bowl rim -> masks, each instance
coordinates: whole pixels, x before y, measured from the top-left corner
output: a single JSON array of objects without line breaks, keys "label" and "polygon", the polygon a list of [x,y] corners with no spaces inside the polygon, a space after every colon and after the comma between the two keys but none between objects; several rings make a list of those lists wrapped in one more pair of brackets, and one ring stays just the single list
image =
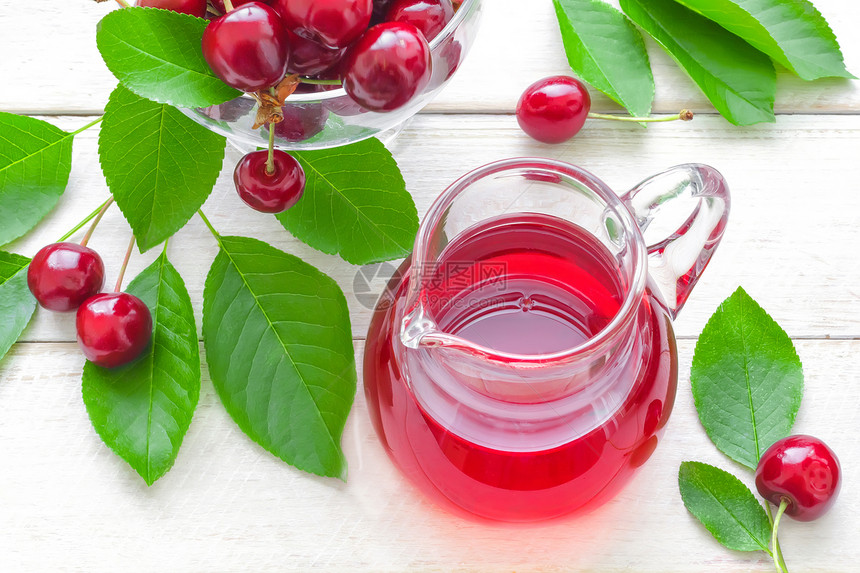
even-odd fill
[{"label": "bowl rim", "polygon": [[[457,10],[454,16],[429,44],[431,52],[449,38],[459,26],[466,16],[471,10],[480,0],[464,0]],[[336,89],[320,92],[296,94],[296,93],[290,95],[290,102],[299,103],[306,103],[327,101],[341,97],[347,97],[345,89],[342,87]],[[251,97],[248,93],[239,97]]]}]

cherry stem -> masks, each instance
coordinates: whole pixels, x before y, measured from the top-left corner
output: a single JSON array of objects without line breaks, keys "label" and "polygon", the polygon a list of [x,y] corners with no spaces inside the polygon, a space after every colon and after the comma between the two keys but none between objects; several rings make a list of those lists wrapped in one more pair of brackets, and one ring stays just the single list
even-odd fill
[{"label": "cherry stem", "polygon": [[340,86],[342,85],[340,80],[314,79],[300,76],[299,80],[303,83],[314,85],[327,85]]},{"label": "cherry stem", "polygon": [[126,0],[116,0],[119,5],[123,8],[129,8],[131,7]]},{"label": "cherry stem", "polygon": [[230,12],[234,10],[234,7],[231,0],[224,0],[225,12],[226,13]]},{"label": "cherry stem", "polygon": [[661,117],[634,117],[594,113],[588,113],[587,118],[642,123],[640,122],[654,123],[676,121],[689,121],[693,119],[694,115],[692,111],[685,109],[676,115]]},{"label": "cherry stem", "polygon": [[107,210],[113,202],[113,197],[111,196],[101,207],[97,213],[90,227],[82,239],[80,243],[81,247],[86,247],[86,246],[100,221]]},{"label": "cherry stem", "polygon": [[[773,516],[770,502],[765,504],[766,512],[772,528],[773,526]],[[778,539],[775,548],[775,553],[779,558],[782,563],[784,563],[784,559]],[[774,553],[769,554],[773,557]]]},{"label": "cherry stem", "polygon": [[274,125],[273,123],[269,125],[269,140],[268,155],[266,163],[266,173],[271,176],[275,173],[274,158]]},{"label": "cherry stem", "polygon": [[781,501],[773,522],[771,543],[773,550],[773,559],[777,570],[781,573],[788,573],[787,567],[779,549],[778,532],[779,524],[782,516],[791,501],[787,498],[782,496]]},{"label": "cherry stem", "polygon": [[62,242],[66,240],[79,230],[96,216],[100,212],[103,206],[114,199],[111,197],[94,210],[86,217],[76,225],[76,226],[66,233],[59,239],[55,242]]},{"label": "cherry stem", "polygon": [[132,251],[135,244],[135,237],[133,233],[132,234],[124,259],[121,267],[119,273],[117,281],[115,287],[114,292],[121,292],[121,289],[124,276]]},{"label": "cherry stem", "polygon": [[[274,147],[275,123],[270,122],[268,126],[268,154],[266,164],[266,174],[271,175],[275,174],[274,157]],[[270,88],[271,95],[277,97],[275,88]]]}]

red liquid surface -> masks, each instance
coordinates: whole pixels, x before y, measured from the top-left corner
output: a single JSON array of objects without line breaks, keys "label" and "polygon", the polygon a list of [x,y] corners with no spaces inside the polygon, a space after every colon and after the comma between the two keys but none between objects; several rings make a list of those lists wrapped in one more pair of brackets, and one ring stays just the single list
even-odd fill
[{"label": "red liquid surface", "polygon": [[[483,436],[480,425],[460,426],[456,415],[446,424],[432,417],[412,391],[435,382],[422,370],[410,369],[411,387],[403,377],[407,351],[399,339],[406,284],[395,276],[376,311],[369,331],[364,364],[364,383],[373,422],[388,453],[406,475],[438,503],[486,518],[515,521],[544,519],[595,506],[611,498],[653,452],[673,405],[677,375],[677,362],[670,322],[647,289],[634,322],[622,336],[633,337],[621,355],[606,356],[615,367],[595,370],[596,376],[621,376],[622,397],[616,394],[613,408],[602,415],[600,423],[582,430],[576,419],[558,427],[548,448],[522,446],[529,438],[512,440],[511,447],[502,446],[492,419],[487,419]],[[434,267],[424,293],[429,315],[443,331],[493,350],[517,354],[542,354],[568,350],[591,338],[609,324],[623,303],[624,289],[614,258],[598,241],[574,225],[549,216],[519,215],[493,220],[465,233],[449,245]],[[522,404],[501,400],[500,407],[514,413]],[[407,281],[410,261],[402,267]]]}]

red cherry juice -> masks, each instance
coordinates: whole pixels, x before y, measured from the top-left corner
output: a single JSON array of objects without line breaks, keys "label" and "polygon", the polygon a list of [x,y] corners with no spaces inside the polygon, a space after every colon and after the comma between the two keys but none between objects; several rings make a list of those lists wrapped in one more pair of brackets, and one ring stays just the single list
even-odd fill
[{"label": "red cherry juice", "polygon": [[[587,385],[595,389],[591,401],[572,410],[562,401],[536,399],[537,405],[516,396],[480,396],[507,417],[534,416],[535,408],[545,407],[551,415],[567,408],[572,413],[531,441],[529,422],[505,431],[490,415],[470,419],[465,408],[441,420],[431,414],[433,400],[416,398],[440,382],[432,373],[443,370],[410,367],[410,350],[399,341],[410,268],[408,259],[388,286],[373,316],[363,362],[365,391],[374,425],[391,459],[427,494],[449,508],[492,519],[521,522],[545,519],[596,506],[610,499],[652,453],[673,405],[677,375],[677,359],[670,322],[661,304],[647,287],[633,320],[609,354],[591,360]],[[422,296],[428,313],[440,330],[495,352],[523,355],[557,353],[577,347],[607,327],[621,308],[626,294],[617,261],[601,242],[576,225],[551,216],[518,214],[490,220],[466,231],[449,244],[428,272]],[[474,393],[473,381],[463,377],[459,392]],[[525,392],[533,369],[522,374]]]}]

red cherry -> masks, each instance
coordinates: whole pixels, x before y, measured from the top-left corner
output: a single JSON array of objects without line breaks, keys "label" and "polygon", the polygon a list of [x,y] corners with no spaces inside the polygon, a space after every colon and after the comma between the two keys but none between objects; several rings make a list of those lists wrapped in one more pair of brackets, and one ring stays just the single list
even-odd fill
[{"label": "red cherry", "polygon": [[523,131],[536,140],[546,143],[562,143],[577,134],[582,127],[590,110],[591,103],[590,96],[584,84],[574,78],[567,76],[553,76],[538,81],[527,88],[520,98],[516,112],[518,122]]},{"label": "red cherry", "polygon": [[152,318],[149,310],[142,300],[127,293],[103,293],[91,297],[81,305],[77,312],[76,319],[77,338],[79,345],[87,359],[100,366],[107,368],[114,368],[129,363],[140,355],[147,347],[152,335]]},{"label": "red cherry", "polygon": [[277,139],[293,142],[299,142],[309,139],[323,130],[329,115],[328,111],[320,103],[302,104],[289,104],[282,106],[283,120],[275,124],[275,135]]},{"label": "red cherry", "polygon": [[104,265],[102,259],[94,250],[74,243],[63,242],[45,246],[35,255],[29,266],[27,276],[28,287],[41,306],[49,310],[64,312],[75,310],[87,299],[100,291],[104,283]]},{"label": "red cherry", "polygon": [[234,183],[241,199],[253,209],[266,213],[279,213],[295,205],[302,196],[305,183],[305,174],[300,164],[290,155],[276,148],[273,153],[274,165],[273,173],[267,173],[266,165],[269,151],[263,150],[248,153],[238,163],[234,171]]},{"label": "red cherry", "polygon": [[288,31],[291,51],[289,72],[307,76],[314,76],[322,73],[336,65],[344,53],[346,49],[333,49]]},{"label": "red cherry", "polygon": [[156,8],[170,10],[175,12],[187,14],[201,18],[205,16],[207,9],[207,0],[137,0],[136,6]]},{"label": "red cherry", "polygon": [[836,498],[841,485],[840,480],[841,469],[838,459],[833,451],[819,439],[806,435],[794,435],[777,441],[762,455],[755,472],[755,480],[758,491],[765,499],[778,506],[784,497],[789,500],[785,513],[800,521],[810,521],[819,517],[829,510]]},{"label": "red cherry", "polygon": [[274,0],[274,5],[288,29],[298,34],[309,38],[333,48],[345,48],[362,34],[369,24],[372,11],[372,0]]},{"label": "red cherry", "polygon": [[432,70],[429,45],[421,32],[412,24],[397,22],[387,22],[373,27],[362,36],[350,50],[344,61],[343,86],[352,99],[366,109],[379,112],[392,111],[405,105],[428,85]]},{"label": "red cherry", "polygon": [[289,56],[289,41],[286,29],[277,13],[271,8],[259,2],[251,2],[212,21],[205,30],[202,39],[202,52],[211,69],[222,81],[235,88],[249,93],[276,85],[286,74]]},{"label": "red cherry", "polygon": [[[223,14],[227,12],[225,5],[224,0],[210,0],[213,7],[219,12]],[[259,1],[264,3],[268,5],[271,4],[271,0],[233,0],[232,3],[234,9],[238,7],[249,3],[253,1]]]},{"label": "red cherry", "polygon": [[454,10],[451,0],[394,0],[389,9],[386,20],[404,22],[412,24],[420,30],[428,41],[432,41],[444,28],[454,15]]},{"label": "red cherry", "polygon": [[431,77],[430,89],[434,89],[440,86],[446,81],[452,77],[459,67],[463,59],[462,44],[452,36],[448,36],[440,45],[434,55],[432,79]]}]

